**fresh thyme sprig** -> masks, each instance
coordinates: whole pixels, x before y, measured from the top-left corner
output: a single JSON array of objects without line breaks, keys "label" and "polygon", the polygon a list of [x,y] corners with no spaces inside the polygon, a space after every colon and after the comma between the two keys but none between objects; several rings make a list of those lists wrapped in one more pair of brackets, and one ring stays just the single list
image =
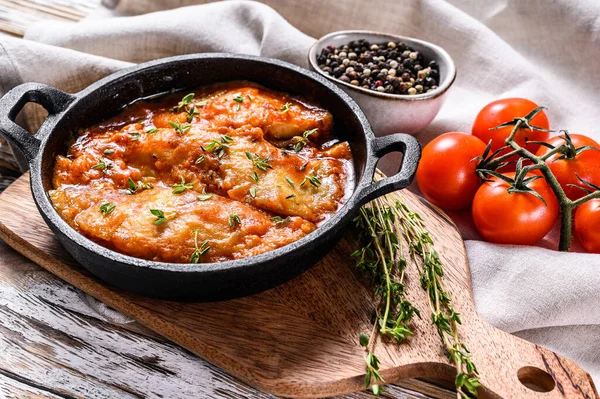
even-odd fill
[{"label": "fresh thyme sprig", "polygon": [[185,178],[181,176],[181,183],[175,184],[172,186],[173,190],[172,193],[175,194],[179,194],[183,193],[188,189],[192,189],[194,184],[190,183],[186,183]]},{"label": "fresh thyme sprig", "polygon": [[157,218],[156,219],[153,223],[155,225],[159,225],[163,224],[168,221],[168,220],[166,216],[162,210],[155,209],[151,209],[150,213]]},{"label": "fresh thyme sprig", "polygon": [[443,285],[442,278],[444,274],[442,262],[435,248],[432,237],[426,230],[422,217],[417,213],[409,209],[407,205],[401,200],[396,200],[395,207],[400,213],[400,221],[405,235],[409,243],[411,257],[416,266],[420,265],[420,280],[422,288],[426,291],[431,311],[431,319],[436,328],[448,354],[449,361],[453,363],[457,372],[455,383],[458,398],[469,399],[468,393],[473,396],[477,396],[480,384],[478,371],[465,344],[460,339],[458,333],[458,327],[461,323],[460,314],[453,308],[451,299]]},{"label": "fresh thyme sprig", "polygon": [[305,176],[305,177],[301,183],[300,186],[301,187],[305,185],[307,181],[312,185],[317,188],[319,188],[320,187],[322,183],[320,180],[319,176],[315,175],[311,176]]},{"label": "fresh thyme sprig", "polygon": [[225,150],[230,147],[229,143],[233,142],[233,138],[227,135],[223,135],[220,140],[212,140],[207,146],[205,150],[212,151],[216,154],[219,159],[225,155]]},{"label": "fresh thyme sprig", "polygon": [[293,103],[287,102],[280,108],[280,111],[283,113],[287,113],[289,111],[292,104]]},{"label": "fresh thyme sprig", "polygon": [[105,203],[100,206],[100,210],[101,214],[106,215],[107,215],[113,212],[116,207],[116,206],[110,203]]},{"label": "fresh thyme sprig", "polygon": [[137,131],[132,131],[128,133],[131,135],[132,139],[132,141],[137,141],[139,140],[141,136],[141,132]]},{"label": "fresh thyme sprig", "polygon": [[187,132],[191,127],[191,125],[189,124],[183,124],[179,121],[174,122],[168,121],[169,125],[173,127],[176,132],[176,133],[181,135]]},{"label": "fresh thyme sprig", "polygon": [[271,221],[275,222],[275,225],[279,228],[281,228],[287,226],[291,221],[290,216],[283,218],[280,216],[275,216],[270,218]]},{"label": "fresh thyme sprig", "polygon": [[294,151],[298,153],[299,152],[309,143],[309,137],[313,134],[315,134],[318,130],[318,128],[313,128],[315,129],[304,131],[301,136],[294,136],[292,139],[293,142],[295,142],[294,147]]},{"label": "fresh thyme sprig", "polygon": [[269,159],[267,158],[262,158],[262,160],[258,154],[254,154],[254,155],[247,151],[246,150],[245,154],[247,158],[251,161],[252,161],[253,165],[263,172],[267,172],[267,169],[272,169],[272,167],[269,163]]},{"label": "fresh thyme sprig", "polygon": [[105,173],[107,172],[107,170],[112,168],[112,164],[102,159],[98,159],[98,164],[92,166],[92,169],[96,169],[100,170]]},{"label": "fresh thyme sprig", "polygon": [[195,94],[193,93],[189,93],[181,99],[175,109],[176,110],[178,111],[185,107],[192,102],[193,98],[194,100]]},{"label": "fresh thyme sprig", "polygon": [[460,315],[454,310],[450,297],[442,284],[443,266],[434,246],[432,238],[425,228],[422,218],[402,201],[391,196],[386,196],[377,199],[362,207],[354,220],[363,246],[350,254],[356,258],[357,269],[372,279],[375,294],[379,299],[373,331],[370,338],[365,334],[361,334],[359,341],[367,353],[365,357],[366,367],[366,384],[377,395],[384,391],[380,384],[385,382],[379,373],[379,363],[373,351],[378,336],[389,337],[398,343],[402,342],[414,334],[409,325],[414,316],[420,317],[419,310],[415,308],[405,296],[404,285],[405,273],[408,263],[404,256],[403,241],[407,240],[411,263],[419,269],[421,286],[426,291],[430,306],[432,322],[436,327],[448,355],[449,361],[457,368],[457,376],[455,382],[458,398],[469,398],[468,394],[477,396],[477,390],[480,385],[478,371],[465,345],[458,336],[457,326],[461,324]]},{"label": "fresh thyme sprig", "polygon": [[211,248],[207,239],[199,246],[198,243],[198,234],[200,231],[196,229],[197,230],[193,230],[194,234],[195,234],[194,239],[195,249],[190,258],[190,263],[194,263],[195,264],[199,263],[201,257],[208,252]]},{"label": "fresh thyme sprig", "polygon": [[236,230],[239,225],[241,224],[241,220],[239,216],[236,214],[231,214],[233,215],[229,215],[228,222],[229,226],[232,230]]},{"label": "fresh thyme sprig", "polygon": [[240,93],[233,97],[233,101],[237,102],[236,111],[239,111],[241,108],[241,102],[242,104],[244,100]]}]

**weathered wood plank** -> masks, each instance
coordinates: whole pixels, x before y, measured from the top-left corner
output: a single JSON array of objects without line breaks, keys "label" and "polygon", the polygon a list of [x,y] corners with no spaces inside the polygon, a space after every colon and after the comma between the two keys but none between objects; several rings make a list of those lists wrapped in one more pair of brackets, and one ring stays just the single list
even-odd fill
[{"label": "weathered wood plank", "polygon": [[[105,320],[87,305],[84,294],[45,271],[7,247],[5,243],[0,243],[0,354],[0,397],[15,398],[158,398],[223,397],[236,399],[249,398],[276,398],[247,386],[231,376],[181,348],[168,342],[135,322],[122,325],[115,325]],[[440,396],[452,397],[452,393],[415,380],[404,382],[409,386]],[[391,387],[389,396],[401,398],[424,398],[429,396],[413,392],[401,387]],[[358,399],[370,397],[365,392],[346,396]]]},{"label": "weathered wood plank", "polygon": [[0,0],[0,31],[11,35],[22,36],[29,25],[35,22],[45,20],[77,21],[83,18],[92,10],[96,8],[100,5],[100,0],[64,0],[60,1],[54,0]]}]

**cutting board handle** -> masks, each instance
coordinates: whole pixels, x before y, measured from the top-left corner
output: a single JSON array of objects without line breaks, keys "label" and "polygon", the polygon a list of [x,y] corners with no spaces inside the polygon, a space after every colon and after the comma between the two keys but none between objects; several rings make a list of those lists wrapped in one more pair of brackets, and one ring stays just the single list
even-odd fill
[{"label": "cutting board handle", "polygon": [[466,341],[481,374],[481,380],[483,387],[480,398],[542,398],[546,399],[555,398],[599,398],[598,393],[589,374],[572,361],[547,349],[497,329],[486,322],[476,313],[466,324],[462,330],[467,334]]}]

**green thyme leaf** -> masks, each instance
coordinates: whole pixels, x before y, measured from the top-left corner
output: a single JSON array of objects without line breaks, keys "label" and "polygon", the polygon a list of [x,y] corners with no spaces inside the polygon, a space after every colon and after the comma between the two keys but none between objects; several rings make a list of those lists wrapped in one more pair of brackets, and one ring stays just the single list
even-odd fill
[{"label": "green thyme leaf", "polygon": [[127,182],[128,184],[128,190],[131,194],[135,194],[138,188],[138,185],[130,178],[129,177]]},{"label": "green thyme leaf", "polygon": [[98,161],[99,163],[93,166],[92,165],[92,169],[98,169],[104,171],[102,172],[106,172],[108,169],[112,168],[112,164],[111,164],[106,161],[102,159],[99,159]]},{"label": "green thyme leaf", "polygon": [[290,217],[282,218],[280,216],[276,216],[269,219],[274,222],[275,222],[276,226],[281,228],[287,226],[291,221]]},{"label": "green thyme leaf", "polygon": [[295,142],[294,147],[293,146],[295,152],[300,152],[309,142],[309,137],[313,134],[315,134],[318,130],[318,128],[313,128],[315,129],[304,131],[301,136],[294,136],[292,139],[293,142]]},{"label": "green thyme leaf", "polygon": [[199,263],[201,257],[207,253],[211,248],[209,244],[208,240],[204,241],[199,247],[198,242],[198,236],[199,230],[194,230],[194,241],[195,249],[191,256],[190,261],[190,263],[194,263],[195,264]]},{"label": "green thyme leaf", "polygon": [[229,226],[232,230],[236,230],[237,226],[238,226],[241,224],[241,220],[239,216],[236,214],[234,214],[229,216],[228,221]]},{"label": "green thyme leaf", "polygon": [[176,133],[181,134],[183,134],[188,131],[191,127],[191,125],[189,124],[180,124],[182,123],[178,121],[174,122],[169,121],[168,123],[175,129]]},{"label": "green thyme leaf", "polygon": [[167,220],[163,211],[161,210],[155,209],[151,209],[150,211],[152,215],[156,217],[156,220],[152,223],[155,225],[159,225],[163,224],[168,221]]},{"label": "green thyme leaf", "polygon": [[267,172],[267,169],[272,169],[272,167],[269,163],[269,159],[265,158],[261,159],[259,155],[257,154],[252,155],[250,152],[246,151],[245,154],[248,159],[252,161],[253,165],[263,172]]},{"label": "green thyme leaf", "polygon": [[192,189],[194,184],[190,183],[186,183],[184,178],[182,176],[181,178],[181,183],[176,184],[172,186],[173,190],[172,193],[175,194],[180,194],[184,192],[188,189]]},{"label": "green thyme leaf", "polygon": [[201,201],[205,201],[208,200],[213,197],[213,194],[202,194],[197,196],[197,199]]},{"label": "green thyme leaf", "polygon": [[194,93],[190,93],[185,96],[182,99],[178,104],[177,107],[178,112],[179,110],[187,105],[194,99],[195,95]]},{"label": "green thyme leaf", "polygon": [[301,184],[300,183],[301,188],[307,181],[312,185],[317,188],[319,188],[321,185],[322,184],[318,176],[314,175],[316,176],[309,176],[305,177]]},{"label": "green thyme leaf", "polygon": [[102,153],[109,155],[114,153],[116,151],[113,149],[107,149]]},{"label": "green thyme leaf", "polygon": [[252,198],[255,198],[256,196],[256,187],[252,186],[249,190],[249,192]]},{"label": "green thyme leaf", "polygon": [[284,106],[280,108],[280,111],[283,113],[287,113],[289,110],[292,104],[290,102],[286,102]]},{"label": "green thyme leaf", "polygon": [[369,342],[369,337],[364,333],[360,333],[359,340],[359,342],[361,346],[366,348],[368,346]]},{"label": "green thyme leaf", "polygon": [[154,134],[158,132],[158,129],[156,128],[150,128],[146,130],[146,133],[149,134]]},{"label": "green thyme leaf", "polygon": [[114,210],[116,207],[116,206],[110,203],[105,203],[100,206],[100,211],[103,215],[107,215],[114,211]]}]

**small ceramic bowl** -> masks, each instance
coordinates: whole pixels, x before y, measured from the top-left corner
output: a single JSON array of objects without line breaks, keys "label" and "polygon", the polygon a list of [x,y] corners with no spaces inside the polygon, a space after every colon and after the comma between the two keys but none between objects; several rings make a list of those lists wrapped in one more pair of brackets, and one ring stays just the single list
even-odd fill
[{"label": "small ceramic bowl", "polygon": [[[371,124],[376,135],[380,136],[398,132],[413,134],[425,127],[433,120],[438,113],[456,76],[456,68],[454,62],[446,51],[437,45],[424,41],[412,38],[377,32],[356,30],[358,31],[339,31],[330,33],[322,37],[310,48],[308,56],[310,68],[324,76],[337,84],[355,100],[363,110]],[[349,84],[329,75],[321,70],[318,65],[317,58],[323,48],[330,46],[338,47],[358,39],[364,39],[372,43],[403,42],[423,55],[426,60],[435,60],[439,63],[440,80],[438,88],[431,92],[414,95],[403,95],[378,92]]]}]

